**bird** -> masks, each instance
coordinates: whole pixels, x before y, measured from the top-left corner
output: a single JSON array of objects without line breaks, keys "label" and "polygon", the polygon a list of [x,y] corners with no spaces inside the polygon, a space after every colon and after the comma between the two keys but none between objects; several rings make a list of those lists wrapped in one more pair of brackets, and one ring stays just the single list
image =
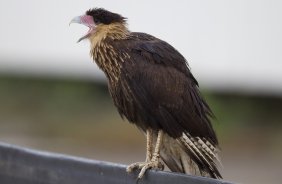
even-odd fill
[{"label": "bird", "polygon": [[127,119],[129,123],[135,124],[145,135],[146,139],[146,158],[144,162],[137,162],[132,164],[127,167],[126,171],[130,172],[139,169],[138,179],[142,179],[148,169],[164,170],[164,164],[173,172],[177,172],[220,179],[222,178],[218,166],[220,160],[218,156],[219,148],[217,137],[210,120],[215,117],[209,106],[200,92],[198,82],[192,74],[187,61],[181,53],[168,43],[158,38],[146,33],[129,31],[127,22],[127,18],[117,13],[112,12],[102,8],[93,8],[86,11],[85,14],[73,18],[70,23],[76,23],[84,25],[89,28],[88,32],[77,41],[90,40],[90,55],[97,65],[104,73],[107,79],[109,92],[118,111],[123,119]]}]

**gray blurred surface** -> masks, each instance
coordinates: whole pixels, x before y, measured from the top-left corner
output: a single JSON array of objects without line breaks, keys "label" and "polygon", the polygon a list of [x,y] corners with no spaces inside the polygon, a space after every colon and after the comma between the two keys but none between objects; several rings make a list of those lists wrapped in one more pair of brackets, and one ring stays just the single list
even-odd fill
[{"label": "gray blurred surface", "polygon": [[25,148],[7,144],[0,142],[0,183],[3,184],[79,184],[91,184],[95,183],[104,184],[119,184],[142,183],[147,184],[152,183],[156,184],[159,183],[168,184],[172,183],[177,184],[226,184],[230,183],[220,180],[216,180],[202,177],[198,177],[175,173],[166,172],[149,170],[142,179],[137,182],[136,179],[138,175],[138,171],[130,174],[126,173],[126,166],[113,163],[92,160],[47,152],[42,152]]}]

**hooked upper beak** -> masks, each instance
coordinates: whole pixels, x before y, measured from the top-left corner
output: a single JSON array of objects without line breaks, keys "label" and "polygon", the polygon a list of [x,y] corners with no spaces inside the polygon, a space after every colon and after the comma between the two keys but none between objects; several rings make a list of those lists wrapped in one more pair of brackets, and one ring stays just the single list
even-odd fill
[{"label": "hooked upper beak", "polygon": [[76,23],[81,24],[82,23],[81,20],[81,16],[76,16],[78,17],[75,17],[70,21],[69,26],[73,23]]},{"label": "hooked upper beak", "polygon": [[89,27],[89,28],[88,32],[77,41],[78,42],[79,42],[84,39],[89,37],[93,32],[95,32],[96,25],[94,21],[92,16],[88,15],[81,15],[83,16],[78,16],[73,18],[70,22],[69,25],[73,23],[83,24],[84,25],[88,27]]}]

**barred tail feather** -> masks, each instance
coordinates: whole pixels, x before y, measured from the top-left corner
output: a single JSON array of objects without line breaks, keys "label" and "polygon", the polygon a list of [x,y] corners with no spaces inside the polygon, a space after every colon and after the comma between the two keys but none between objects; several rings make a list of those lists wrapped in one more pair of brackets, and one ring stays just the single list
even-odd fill
[{"label": "barred tail feather", "polygon": [[184,150],[193,160],[196,164],[199,170],[202,174],[200,175],[206,175],[206,173],[210,175],[211,177],[216,178],[222,178],[221,174],[220,173],[217,168],[215,160],[220,162],[218,157],[216,154],[216,148],[210,142],[206,141],[206,144],[201,138],[197,137],[195,138],[183,133],[182,137],[181,137],[177,140],[181,143]]},{"label": "barred tail feather", "polygon": [[217,148],[204,138],[194,137],[184,134],[176,140],[166,135],[165,136],[163,147],[161,152],[161,156],[163,160],[170,170],[174,172],[180,172],[188,174],[199,175],[204,176],[208,176],[219,179],[222,177],[216,166],[216,162],[219,162],[219,159],[217,155]]}]

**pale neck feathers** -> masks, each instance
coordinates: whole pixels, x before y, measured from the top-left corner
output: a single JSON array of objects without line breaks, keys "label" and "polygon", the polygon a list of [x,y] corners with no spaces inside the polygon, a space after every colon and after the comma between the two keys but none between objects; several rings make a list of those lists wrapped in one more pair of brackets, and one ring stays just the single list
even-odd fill
[{"label": "pale neck feathers", "polygon": [[96,27],[96,31],[89,37],[90,43],[91,41],[91,47],[94,48],[100,45],[101,42],[107,38],[109,38],[113,40],[118,39],[125,39],[130,33],[125,23],[114,23],[107,25],[103,24]]},{"label": "pale neck feathers", "polygon": [[93,58],[97,64],[106,74],[110,81],[110,82],[117,81],[120,71],[120,62],[124,62],[125,57],[126,58],[130,56],[129,55],[125,53],[119,55],[111,44],[115,40],[125,39],[129,36],[130,32],[127,28],[126,24],[118,23],[112,23],[114,24],[106,25],[100,25],[96,27],[96,31],[89,37],[91,44],[91,49],[90,53]]}]

